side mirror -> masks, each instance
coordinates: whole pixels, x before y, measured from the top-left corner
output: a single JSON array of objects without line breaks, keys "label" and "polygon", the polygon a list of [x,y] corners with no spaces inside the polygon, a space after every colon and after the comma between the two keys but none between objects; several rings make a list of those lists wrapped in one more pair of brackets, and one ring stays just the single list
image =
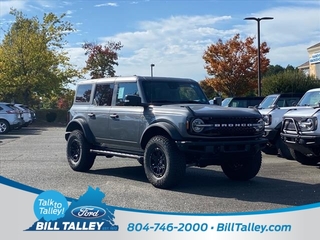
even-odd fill
[{"label": "side mirror", "polygon": [[214,105],[220,105],[221,107],[222,99],[221,97],[215,97],[212,101]]},{"label": "side mirror", "polygon": [[139,106],[143,105],[141,103],[141,97],[140,97],[136,95],[126,95],[124,101],[124,106]]}]

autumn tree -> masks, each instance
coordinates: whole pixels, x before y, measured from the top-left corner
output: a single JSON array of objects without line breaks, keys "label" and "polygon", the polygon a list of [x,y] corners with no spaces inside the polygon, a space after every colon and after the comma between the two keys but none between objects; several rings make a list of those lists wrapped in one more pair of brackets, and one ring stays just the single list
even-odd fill
[{"label": "autumn tree", "polygon": [[84,68],[85,71],[89,71],[92,79],[101,78],[107,76],[111,77],[115,76],[114,65],[118,66],[118,51],[123,47],[120,42],[108,41],[106,45],[103,46],[98,44],[92,43],[85,43],[83,46],[86,52],[84,53],[89,57]]},{"label": "autumn tree", "polygon": [[[224,43],[220,38],[215,44],[208,46],[203,56],[205,63],[205,68],[209,76],[205,79],[212,81],[212,85],[217,92],[221,92],[225,96],[243,96],[257,89],[257,79],[258,71],[257,66],[258,64],[257,47],[254,47],[254,37],[249,37],[242,41],[240,39],[240,35],[236,34],[233,38]],[[262,74],[266,71],[269,64],[269,59],[266,58],[266,54],[270,51],[265,41],[260,46],[261,57],[260,68]]]},{"label": "autumn tree", "polygon": [[6,32],[3,40],[0,46],[0,64],[1,98],[27,104],[31,103],[35,97],[41,97],[53,94],[72,82],[72,77],[79,77],[80,73],[69,63],[69,58],[63,48],[66,43],[64,37],[75,30],[69,22],[63,21],[64,14],[57,16],[52,13],[45,13],[41,22],[37,17],[28,18],[19,11],[11,10],[11,13],[16,19]]},{"label": "autumn tree", "polygon": [[219,95],[215,90],[213,86],[212,85],[213,80],[212,82],[210,79],[205,79],[207,80],[203,80],[199,82],[200,85],[206,95],[209,99],[213,99],[215,97]]},{"label": "autumn tree", "polygon": [[41,108],[46,109],[70,109],[73,103],[74,96],[75,92],[74,90],[68,88],[64,88],[55,94],[53,94],[49,97],[42,99],[41,104]]}]

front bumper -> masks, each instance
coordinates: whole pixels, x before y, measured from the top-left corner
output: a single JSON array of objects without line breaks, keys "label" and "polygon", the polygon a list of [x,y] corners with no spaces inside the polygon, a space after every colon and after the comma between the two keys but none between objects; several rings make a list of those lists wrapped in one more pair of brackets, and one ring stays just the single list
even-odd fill
[{"label": "front bumper", "polygon": [[22,126],[24,122],[20,119],[18,120],[14,120],[16,121],[11,122],[10,127],[11,131],[13,129],[16,129]]},{"label": "front bumper", "polygon": [[269,129],[265,128],[264,132],[263,137],[267,138],[270,143],[274,143],[277,138],[277,137],[279,133],[279,129]]},{"label": "front bumper", "polygon": [[175,141],[180,151],[187,152],[199,153],[208,154],[208,153],[219,154],[242,153],[257,152],[263,148],[264,148],[268,140],[265,138],[261,138],[253,140],[233,141]]},{"label": "front bumper", "polygon": [[316,156],[320,156],[320,148],[319,150],[320,142],[320,136],[310,135],[292,134],[282,133],[280,134],[282,139],[288,147],[298,151],[305,154],[311,154]]}]

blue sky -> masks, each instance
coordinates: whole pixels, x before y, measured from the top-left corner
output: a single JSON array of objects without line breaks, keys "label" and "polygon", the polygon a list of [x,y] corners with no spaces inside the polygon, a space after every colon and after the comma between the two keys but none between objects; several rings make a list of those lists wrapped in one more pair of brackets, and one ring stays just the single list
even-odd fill
[{"label": "blue sky", "polygon": [[[28,17],[36,16],[41,20],[44,13],[52,12],[58,15],[66,13],[64,20],[71,22],[77,31],[67,37],[68,44],[64,48],[70,53],[70,62],[79,68],[84,67],[86,59],[81,45],[85,42],[94,42],[102,45],[108,41],[121,41],[123,47],[119,53],[119,66],[115,67],[117,75],[150,75],[150,63],[156,64],[153,70],[154,75],[161,76],[188,77],[198,80],[203,80],[207,75],[202,56],[207,47],[221,39],[225,42],[238,33],[243,40],[248,36],[257,37],[257,21],[244,21],[244,17],[271,17],[275,19],[260,21],[261,42],[266,41],[270,49],[268,56],[272,65],[278,64],[284,67],[291,65],[296,67],[308,61],[308,55],[307,48],[320,42],[320,0],[269,0],[223,0],[172,0],[168,1],[156,0],[114,1],[95,0],[91,1],[28,0],[10,1],[0,1],[0,27],[6,29],[13,19],[9,14],[10,8],[15,8],[21,11]],[[0,31],[0,41],[3,37],[4,31]]]}]

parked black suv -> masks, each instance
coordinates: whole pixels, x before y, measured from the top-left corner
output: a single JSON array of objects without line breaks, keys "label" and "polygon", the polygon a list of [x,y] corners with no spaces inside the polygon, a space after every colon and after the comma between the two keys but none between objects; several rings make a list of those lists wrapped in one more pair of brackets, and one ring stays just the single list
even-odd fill
[{"label": "parked black suv", "polygon": [[151,184],[159,188],[169,188],[182,181],[187,166],[205,167],[209,165],[220,165],[223,171],[232,180],[248,180],[256,176],[261,166],[261,150],[267,142],[262,136],[264,129],[264,123],[261,115],[256,109],[228,108],[210,105],[198,82],[190,79],[178,78],[152,77],[133,76],[131,77],[116,77],[82,81],[77,85],[74,103],[70,111],[70,121],[66,128],[65,138],[67,142],[67,159],[72,169],[76,171],[88,171],[92,166],[96,157],[100,155],[108,157],[116,156],[137,159],[143,166],[147,177]]}]

